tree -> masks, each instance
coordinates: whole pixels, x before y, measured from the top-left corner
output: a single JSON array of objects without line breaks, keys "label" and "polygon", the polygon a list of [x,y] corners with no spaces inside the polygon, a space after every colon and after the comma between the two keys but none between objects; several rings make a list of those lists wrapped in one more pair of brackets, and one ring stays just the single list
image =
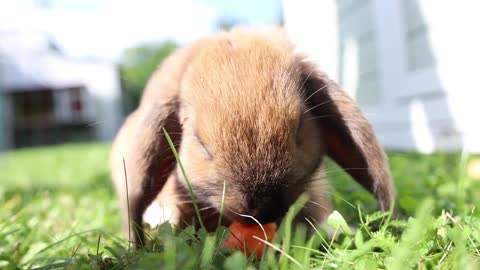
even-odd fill
[{"label": "tree", "polygon": [[145,86],[152,73],[155,71],[165,58],[175,50],[177,46],[174,42],[169,41],[159,44],[149,44],[127,49],[122,56],[119,68],[122,86],[122,90],[124,98],[124,106],[127,112],[128,112],[137,107],[143,92]]}]

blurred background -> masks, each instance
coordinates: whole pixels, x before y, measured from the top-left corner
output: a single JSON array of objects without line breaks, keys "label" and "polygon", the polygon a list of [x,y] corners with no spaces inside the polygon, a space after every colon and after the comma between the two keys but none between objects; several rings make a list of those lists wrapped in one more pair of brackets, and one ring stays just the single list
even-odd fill
[{"label": "blurred background", "polygon": [[270,25],[280,23],[283,16],[280,2],[272,0],[258,2],[253,0],[230,2],[215,0],[152,1],[74,0],[66,1],[46,0],[0,0],[0,66],[1,130],[0,145],[5,149],[54,144],[76,141],[108,141],[112,139],[125,115],[136,107],[147,79],[166,56],[176,48],[208,34],[238,24]]},{"label": "blurred background", "polygon": [[[480,203],[480,85],[479,74],[480,52],[479,17],[480,1],[388,0],[137,0],[0,0],[0,269],[23,269],[64,258],[74,258],[96,264],[95,257],[87,256],[98,252],[101,231],[101,245],[112,245],[121,234],[118,202],[110,181],[108,163],[111,142],[126,115],[136,107],[147,79],[170,52],[202,36],[238,25],[268,26],[282,24],[300,52],[305,53],[354,98],[370,121],[387,152],[397,190],[400,217],[414,217],[424,199],[433,199],[432,209],[436,216],[446,212],[459,215],[468,220]],[[378,209],[374,199],[335,165],[327,161],[333,205],[352,224],[358,224],[358,212],[371,213]],[[467,254],[462,248],[455,254]],[[478,234],[471,233],[479,242]]]},{"label": "blurred background", "polygon": [[428,152],[440,150],[480,152],[480,127],[476,118],[480,115],[480,84],[476,77],[480,55],[480,40],[476,32],[479,21],[477,1],[441,2],[429,0],[358,1],[352,0],[246,1],[196,0],[164,1],[142,0],[137,1],[89,0],[0,0],[0,145],[2,150],[77,141],[108,141],[112,139],[125,115],[136,107],[146,81],[152,72],[166,56],[176,48],[204,35],[239,24],[258,25],[283,25],[298,47],[299,51],[305,52],[354,97],[372,122],[381,142],[387,149]]}]

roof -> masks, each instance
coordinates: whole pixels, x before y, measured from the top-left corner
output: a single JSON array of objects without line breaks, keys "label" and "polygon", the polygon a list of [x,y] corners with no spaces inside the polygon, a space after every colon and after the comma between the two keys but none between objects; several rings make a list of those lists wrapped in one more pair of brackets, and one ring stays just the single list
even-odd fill
[{"label": "roof", "polygon": [[69,87],[75,87],[83,84],[86,73],[91,73],[98,64],[104,65],[106,63],[99,63],[72,58],[62,54],[46,34],[35,32],[0,32],[0,91],[6,92],[27,91],[33,91],[46,88],[53,89],[63,89]]}]

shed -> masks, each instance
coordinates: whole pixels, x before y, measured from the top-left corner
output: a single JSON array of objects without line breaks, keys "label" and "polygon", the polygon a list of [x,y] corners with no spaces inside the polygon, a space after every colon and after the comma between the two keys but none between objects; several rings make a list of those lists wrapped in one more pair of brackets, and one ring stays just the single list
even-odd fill
[{"label": "shed", "polygon": [[8,148],[12,148],[73,141],[104,140],[112,139],[118,128],[122,118],[121,111],[119,79],[115,65],[95,60],[77,59],[69,57],[60,51],[46,34],[41,32],[17,30],[0,30],[0,90],[4,100],[2,108],[5,141]]}]

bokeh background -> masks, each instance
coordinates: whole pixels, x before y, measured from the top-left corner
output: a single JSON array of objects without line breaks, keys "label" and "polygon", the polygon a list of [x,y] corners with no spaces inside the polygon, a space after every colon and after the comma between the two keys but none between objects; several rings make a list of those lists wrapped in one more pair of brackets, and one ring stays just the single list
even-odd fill
[{"label": "bokeh background", "polygon": [[[381,143],[387,151],[398,194],[398,212],[401,222],[389,229],[381,245],[364,254],[376,266],[383,269],[392,254],[416,252],[411,262],[431,261],[430,267],[438,269],[455,240],[454,258],[464,258],[469,265],[472,254],[479,254],[480,239],[477,207],[480,203],[480,105],[480,82],[478,74],[480,59],[480,38],[478,34],[480,1],[388,0],[142,0],[0,0],[0,269],[19,269],[48,265],[52,267],[90,265],[92,269],[105,269],[114,261],[122,267],[131,263],[121,231],[117,198],[111,186],[108,167],[110,143],[124,119],[137,105],[145,84],[151,74],[172,51],[202,36],[238,25],[264,26],[283,25],[300,53],[305,53],[354,98],[372,123]],[[331,186],[330,194],[335,207],[352,226],[359,226],[359,213],[373,213],[377,208],[374,198],[330,162],[326,162]],[[181,240],[177,253],[159,253],[149,259],[156,264],[176,256],[195,262],[200,251],[189,249]],[[459,222],[458,232],[445,236],[433,225],[444,226],[446,217],[451,214],[453,223]],[[417,224],[405,243],[397,248],[403,229]],[[411,216],[439,216],[440,223],[425,219],[421,223],[412,223]],[[461,232],[470,233],[461,241],[454,238]],[[425,248],[417,248],[417,238],[425,242]],[[401,270],[404,257],[396,256]],[[340,255],[335,263],[349,261]],[[430,234],[421,230],[428,227]],[[375,220],[384,216],[377,214]]]},{"label": "bokeh background", "polygon": [[283,25],[296,44],[299,51],[305,52],[346,89],[357,101],[373,124],[382,144],[388,149],[427,152],[442,150],[480,152],[480,125],[476,124],[480,111],[478,105],[480,84],[476,77],[480,43],[475,31],[480,22],[475,11],[480,7],[476,1],[447,2],[441,3],[425,0],[365,1],[340,0],[260,1],[182,0],[178,1],[48,0],[1,0],[0,5],[0,68],[1,130],[0,145],[5,149],[78,141],[111,140],[125,115],[136,107],[144,85],[151,73],[171,51],[201,36],[239,24],[256,26]]},{"label": "bokeh background", "polygon": [[283,15],[280,1],[236,1],[200,0],[160,1],[116,1],[102,0],[98,1],[2,0],[0,4],[0,66],[1,130],[0,145],[5,149],[54,144],[76,141],[111,140],[125,115],[136,107],[146,81],[152,72],[168,54],[178,47],[213,32],[240,24],[268,25],[281,23]]}]

